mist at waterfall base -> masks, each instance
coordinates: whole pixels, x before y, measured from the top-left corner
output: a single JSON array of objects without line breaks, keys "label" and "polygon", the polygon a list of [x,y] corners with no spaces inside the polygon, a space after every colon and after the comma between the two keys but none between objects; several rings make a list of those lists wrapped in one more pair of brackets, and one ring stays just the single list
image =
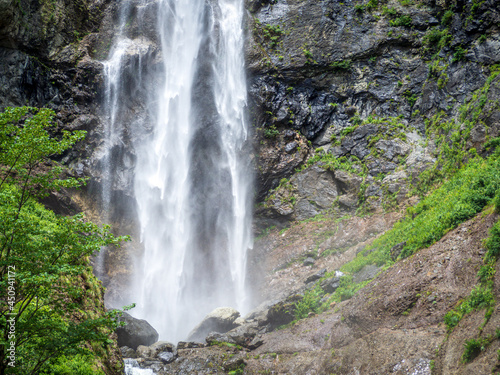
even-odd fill
[{"label": "mist at waterfall base", "polygon": [[154,1],[120,2],[118,31],[105,64],[107,127],[105,142],[108,156],[103,157],[104,171],[109,173],[109,181],[103,184],[103,198],[112,210],[114,187],[118,180],[129,178],[116,174],[121,164],[129,161],[108,155],[124,155],[125,143],[130,143],[134,150],[134,175],[131,179],[143,253],[135,264],[130,296],[136,307],[130,312],[133,316],[147,320],[160,333],[160,339],[176,342],[185,339],[190,331],[213,309],[222,306],[231,306],[244,314],[250,307],[248,286],[246,282],[247,252],[252,246],[251,222],[252,178],[246,115],[246,87],[243,54],[243,5],[241,0],[162,0]]}]

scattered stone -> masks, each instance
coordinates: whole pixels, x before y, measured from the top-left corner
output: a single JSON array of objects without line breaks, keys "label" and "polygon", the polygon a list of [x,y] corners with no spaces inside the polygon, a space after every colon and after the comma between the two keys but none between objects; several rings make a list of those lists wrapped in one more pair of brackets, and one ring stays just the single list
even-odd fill
[{"label": "scattered stone", "polygon": [[315,274],[308,277],[305,282],[307,284],[311,282],[315,281],[321,278],[325,275],[327,271],[326,268],[321,270]]},{"label": "scattered stone", "polygon": [[322,288],[325,293],[333,293],[340,285],[340,277],[336,276],[333,277],[325,280],[324,280],[320,283],[320,287]]},{"label": "scattered stone", "polygon": [[305,259],[303,263],[304,266],[310,266],[314,264],[315,262],[314,258],[310,257],[309,257]]},{"label": "scattered stone", "polygon": [[290,153],[294,151],[297,147],[298,146],[297,142],[293,141],[285,145],[285,152]]},{"label": "scattered stone", "polygon": [[259,347],[264,344],[264,339],[263,341],[262,337],[258,336],[259,337],[255,337],[247,346],[250,350],[253,350]]},{"label": "scattered stone", "polygon": [[166,352],[160,352],[157,356],[162,362],[166,364],[171,362],[175,359],[175,355],[171,352],[168,352],[164,351]]},{"label": "scattered stone", "polygon": [[120,351],[123,358],[136,358],[137,356],[137,355],[134,349],[131,348],[126,346],[122,346],[121,348],[120,346]]},{"label": "scattered stone", "polygon": [[239,325],[234,323],[236,319],[240,316],[239,312],[233,308],[229,307],[219,307],[214,310],[205,317],[199,325],[194,328],[188,336],[188,341],[203,341],[209,332],[215,332],[224,333],[238,326]]},{"label": "scattered stone", "polygon": [[118,337],[117,341],[119,346],[127,346],[135,350],[140,345],[148,346],[156,342],[159,336],[157,331],[145,320],[135,318],[124,312],[118,321],[126,324],[117,328],[116,331]]},{"label": "scattered stone", "polygon": [[226,333],[237,344],[242,346],[246,346],[255,336],[259,330],[259,322],[251,322],[236,328]]},{"label": "scattered stone", "polygon": [[267,317],[269,309],[272,305],[274,303],[264,302],[246,315],[244,319],[250,322],[255,321],[259,323],[259,325],[263,325],[267,324]]},{"label": "scattered stone", "polygon": [[179,343],[178,341],[177,348],[178,350],[182,349],[197,348],[202,348],[206,345],[200,342],[188,341],[189,342],[180,341]]},{"label": "scattered stone", "polygon": [[149,346],[152,352],[152,357],[156,357],[160,352],[174,352],[175,347],[172,343],[165,341],[159,341]]}]

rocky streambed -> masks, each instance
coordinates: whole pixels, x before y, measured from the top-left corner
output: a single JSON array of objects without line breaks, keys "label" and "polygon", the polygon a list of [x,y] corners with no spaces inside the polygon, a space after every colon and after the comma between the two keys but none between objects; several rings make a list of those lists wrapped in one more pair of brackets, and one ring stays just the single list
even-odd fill
[{"label": "rocky streambed", "polygon": [[[210,314],[191,336],[195,340],[173,344],[165,342],[150,343],[132,348],[121,346],[123,357],[135,359],[141,369],[150,369],[159,374],[259,374],[264,373],[287,374],[429,374],[433,373],[452,374],[486,374],[500,367],[497,357],[498,341],[493,341],[472,363],[464,363],[461,359],[465,342],[473,337],[494,335],[500,320],[498,306],[483,327],[485,311],[480,309],[469,314],[454,331],[448,331],[443,317],[471,292],[477,282],[477,276],[484,254],[483,239],[488,236],[488,231],[499,217],[493,213],[481,214],[457,227],[432,246],[385,269],[362,270],[354,276],[373,280],[350,299],[332,305],[322,313],[311,313],[296,322],[294,315],[297,300],[318,281],[334,289],[341,275],[321,280],[324,270],[336,269],[392,223],[398,216],[374,215],[366,219],[364,227],[372,229],[371,236],[358,231],[342,253],[315,257],[304,243],[304,238],[313,238],[332,230],[333,222],[312,222],[289,228],[286,233],[275,230],[259,240],[261,245],[282,247],[285,243],[284,237],[289,236],[287,245],[295,250],[298,261],[292,262],[269,260],[268,271],[263,272],[262,305],[243,318],[239,317],[239,313],[230,309],[221,309]],[[356,228],[358,217],[345,222],[345,228]],[[329,237],[333,241],[341,241],[342,235]],[[494,291],[497,299],[500,291],[496,281]]]}]

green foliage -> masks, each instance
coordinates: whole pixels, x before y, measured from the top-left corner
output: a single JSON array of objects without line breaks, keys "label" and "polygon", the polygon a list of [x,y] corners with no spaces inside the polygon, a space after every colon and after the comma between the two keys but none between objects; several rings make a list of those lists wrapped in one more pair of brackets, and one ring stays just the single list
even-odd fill
[{"label": "green foliage", "polygon": [[407,27],[411,27],[412,25],[412,19],[410,15],[404,14],[399,13],[395,8],[384,6],[382,10],[383,15],[389,18],[389,22],[390,26],[394,27],[398,27],[402,26]]},{"label": "green foliage", "polygon": [[394,19],[389,21],[390,26],[395,27],[401,27],[399,26],[407,27],[411,27],[412,25],[412,20],[411,16],[407,15],[402,15],[398,17],[397,17]]},{"label": "green foliage", "polygon": [[[37,374],[47,370],[49,363],[57,364],[59,356],[91,355],[84,343],[93,343],[95,347],[105,348],[112,342],[108,337],[116,325],[115,320],[116,312],[100,313],[95,305],[93,311],[83,310],[83,303],[88,303],[84,279],[88,285],[94,279],[88,268],[88,257],[106,245],[118,244],[125,237],[114,237],[106,226],[102,228],[84,220],[83,215],[64,217],[56,215],[39,204],[36,200],[64,187],[79,187],[84,181],[80,179],[62,177],[63,168],[48,158],[62,153],[84,137],[84,132],[61,132],[55,137],[46,130],[54,127],[52,120],[54,114],[52,110],[23,107],[19,108],[7,108],[0,116],[0,218],[0,290],[15,291],[15,296],[0,306],[0,327],[2,340],[0,344],[0,374],[6,370],[7,343],[16,342],[16,360],[14,374]],[[7,320],[11,317],[15,320],[15,337],[8,338]],[[91,287],[100,290],[97,284]]]},{"label": "green foliage", "polygon": [[346,275],[340,279],[339,287],[336,291],[337,296],[339,301],[342,301],[350,299],[355,293],[359,289],[356,284],[354,284],[352,276],[348,275]]},{"label": "green foliage", "polygon": [[464,59],[467,52],[468,51],[464,49],[460,46],[457,46],[455,49],[455,54],[454,52],[452,61],[456,62]]},{"label": "green foliage", "polygon": [[[341,132],[341,135],[344,136],[351,134],[358,126],[356,125],[354,126],[352,126],[344,128]],[[359,122],[356,120],[354,120],[354,122]]]},{"label": "green foliage", "polygon": [[335,61],[331,63],[330,64],[329,66],[335,70],[350,70],[352,66],[352,61],[350,60],[343,60],[339,61]]},{"label": "green foliage", "polygon": [[327,170],[335,171],[336,170],[344,170],[358,175],[365,176],[367,173],[367,169],[365,165],[355,156],[345,156],[337,157],[330,153],[321,152],[323,153],[318,153],[307,161],[307,163],[301,168],[304,169],[317,163],[319,163],[319,166]]},{"label": "green foliage", "polygon": [[[485,257],[485,261],[489,261],[492,260],[496,261],[500,254],[500,222],[496,222],[490,230],[489,237],[485,240],[484,244],[487,250]],[[496,204],[498,201],[498,193],[494,200]]]},{"label": "green foliage", "polygon": [[[467,160],[476,155],[472,150],[468,151],[468,143],[473,127],[480,121],[487,103],[488,93],[492,83],[500,73],[497,67],[493,66],[491,74],[484,86],[473,93],[471,100],[459,107],[459,115],[457,120],[453,119],[446,121],[446,112],[441,112],[435,115],[430,119],[424,119],[426,126],[426,132],[428,137],[433,137],[437,148],[436,152],[437,158],[435,165],[422,173],[419,178],[419,182],[417,188],[422,194],[426,192],[428,188],[438,181],[451,176],[459,170]],[[500,141],[493,139],[484,144],[485,149],[496,149]]]},{"label": "green foliage", "polygon": [[470,313],[475,310],[479,310],[484,308],[488,308],[494,306],[495,302],[494,297],[492,291],[490,287],[480,285],[471,291],[470,296],[458,306],[454,309],[445,314],[444,321],[448,329],[451,330],[459,323],[464,316]]},{"label": "green foliage", "polygon": [[443,15],[442,20],[441,18],[441,23],[443,26],[447,26],[451,23],[454,14],[452,10],[447,10]]},{"label": "green foliage", "polygon": [[428,30],[424,36],[422,40],[424,48],[424,51],[432,52],[441,50],[443,48],[451,41],[452,37],[448,29],[439,29],[437,26]]},{"label": "green foliage", "polygon": [[478,272],[478,278],[482,283],[486,283],[494,278],[496,272],[495,267],[495,261],[491,261],[486,264],[482,266]]},{"label": "green foliage", "polygon": [[407,100],[409,105],[412,107],[414,107],[413,106],[417,100],[418,99],[418,95],[416,94],[412,94],[411,91],[408,90],[404,92],[403,95]]},{"label": "green foliage", "polygon": [[306,48],[303,48],[303,53],[306,58],[306,63],[310,64],[311,63],[315,63],[312,52]]},{"label": "green foliage", "polygon": [[363,12],[366,10],[370,11],[371,10],[378,8],[379,4],[378,0],[369,0],[366,5],[360,4],[356,4],[354,7],[354,9],[358,12]]},{"label": "green foliage", "polygon": [[211,341],[210,344],[210,346],[217,346],[222,347],[235,348],[239,350],[242,350],[242,347],[239,345],[227,342],[221,341]]},{"label": "green foliage", "polygon": [[310,312],[318,313],[321,305],[320,302],[321,298],[324,296],[324,292],[318,284],[314,289],[308,290],[305,292],[303,298],[299,301],[295,303],[295,312],[294,312],[296,320],[306,318]]},{"label": "green foliage", "polygon": [[365,266],[371,264],[382,266],[391,263],[390,254],[390,249],[397,244],[406,242],[401,254],[403,258],[408,256],[425,247],[429,246],[438,240],[447,232],[482,210],[491,200],[500,185],[500,161],[493,157],[488,160],[476,159],[433,193],[422,199],[418,205],[408,208],[407,216],[382,236],[375,240],[373,244],[360,254],[351,262],[343,266],[341,270],[348,273],[355,273]]},{"label": "green foliage", "polygon": [[40,373],[42,375],[105,375],[102,370],[97,370],[95,365],[93,363],[94,360],[91,356],[77,355],[72,357],[62,356],[58,357],[57,359],[52,361],[48,364],[47,369]]},{"label": "green foliage", "polygon": [[267,138],[275,138],[279,135],[279,131],[277,130],[275,125],[272,125],[270,126],[264,130],[264,136]]},{"label": "green foliage", "polygon": [[476,339],[472,338],[474,339],[467,340],[464,345],[464,352],[462,356],[462,362],[465,363],[469,363],[481,353],[481,351],[484,351],[488,343],[488,340],[479,338],[480,339]]},{"label": "green foliage", "polygon": [[358,12],[363,12],[365,10],[365,6],[362,4],[356,4],[354,7],[354,9]]},{"label": "green foliage", "polygon": [[495,211],[496,213],[500,213],[500,191],[497,191],[493,200],[494,208],[495,206]]},{"label": "green foliage", "polygon": [[394,8],[390,8],[386,6],[385,5],[382,9],[382,12],[384,15],[393,18],[391,17],[396,17],[398,14],[397,10]]},{"label": "green foliage", "polygon": [[285,32],[281,29],[280,25],[267,25],[262,28],[262,32],[265,39],[269,41],[269,47],[271,48],[275,48],[278,44],[280,39],[284,33]]}]

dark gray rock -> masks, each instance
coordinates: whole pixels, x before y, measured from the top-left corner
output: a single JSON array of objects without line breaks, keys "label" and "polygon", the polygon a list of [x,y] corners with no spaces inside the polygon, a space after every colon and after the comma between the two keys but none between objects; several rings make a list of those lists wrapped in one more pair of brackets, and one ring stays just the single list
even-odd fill
[{"label": "dark gray rock", "polygon": [[303,262],[303,265],[306,266],[310,266],[314,265],[315,261],[315,259],[311,257],[306,258]]},{"label": "dark gray rock", "polygon": [[259,331],[260,327],[259,326],[259,322],[249,322],[226,333],[236,344],[243,346],[247,346],[248,344],[255,336]]},{"label": "dark gray rock", "polygon": [[317,164],[297,174],[290,179],[290,183],[293,187],[297,195],[301,198],[295,206],[293,211],[296,219],[301,220],[315,216],[323,210],[330,208],[337,197],[339,193],[333,173],[322,168]]},{"label": "dark gray rock", "polygon": [[321,278],[325,275],[327,271],[326,269],[323,269],[318,272],[317,273],[310,276],[305,280],[306,285],[307,284],[311,282],[315,281]]},{"label": "dark gray rock", "polygon": [[124,325],[117,328],[116,331],[118,337],[117,340],[119,346],[127,346],[135,350],[140,345],[148,346],[156,342],[159,336],[157,331],[146,321],[141,319],[137,319],[124,312],[119,319],[119,323],[124,323]]},{"label": "dark gray rock", "polygon": [[381,269],[381,268],[374,265],[368,265],[364,267],[354,276],[353,281],[356,283],[360,283],[367,280],[373,279],[378,273]]},{"label": "dark gray rock", "polygon": [[298,295],[292,295],[284,300],[279,302],[275,304],[270,307],[267,316],[267,323],[273,328],[289,323],[295,319],[294,313],[296,308],[295,305],[298,302],[302,300],[302,296]]},{"label": "dark gray rock", "polygon": [[136,358],[137,356],[136,351],[133,349],[129,347],[125,346],[121,347],[120,346],[120,351],[123,358]]},{"label": "dark gray rock", "polygon": [[238,326],[234,321],[241,315],[238,311],[230,307],[219,307],[214,310],[205,317],[200,324],[193,329],[188,336],[188,341],[203,341],[209,332],[213,332],[224,333]]},{"label": "dark gray rock", "polygon": [[333,293],[340,285],[340,277],[333,277],[325,280],[320,283],[320,287],[322,288],[325,293]]}]

